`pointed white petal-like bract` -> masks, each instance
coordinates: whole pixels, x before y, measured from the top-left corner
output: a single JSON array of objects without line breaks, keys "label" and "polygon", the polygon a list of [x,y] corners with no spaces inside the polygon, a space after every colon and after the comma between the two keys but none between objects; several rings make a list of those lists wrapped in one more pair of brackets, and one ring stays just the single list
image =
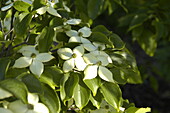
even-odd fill
[{"label": "pointed white petal-like bract", "polygon": [[42,103],[38,103],[34,105],[34,109],[32,109],[36,112],[34,113],[49,113],[49,111],[47,107]]},{"label": "pointed white petal-like bract", "polygon": [[83,57],[86,63],[89,64],[95,64],[99,61],[96,57],[89,53],[85,54],[84,53]]},{"label": "pointed white petal-like bract", "polygon": [[82,57],[76,57],[75,60],[75,64],[77,68],[79,71],[83,71],[86,67],[87,65]]},{"label": "pointed white petal-like bract", "polygon": [[9,92],[1,88],[0,89],[0,99],[8,98],[9,97],[13,95]]},{"label": "pointed white petal-like bract", "polygon": [[78,32],[75,30],[68,30],[70,31],[66,31],[66,35],[70,37],[74,36],[78,36]]},{"label": "pointed white petal-like bract", "polygon": [[15,68],[20,68],[29,67],[27,66],[31,65],[32,61],[32,58],[30,57],[20,57],[20,58],[16,60],[13,66]]},{"label": "pointed white petal-like bract", "polygon": [[84,53],[84,48],[81,44],[80,46],[78,46],[73,49],[73,53],[77,54],[75,55],[78,56],[82,56]]},{"label": "pointed white petal-like bract", "polygon": [[1,11],[5,11],[9,9],[13,6],[13,3],[10,4],[1,8]]},{"label": "pointed white petal-like bract", "polygon": [[83,34],[83,37],[89,37],[91,34],[92,33],[90,28],[89,28],[85,26],[85,27],[82,28],[77,31],[80,32]]},{"label": "pointed white petal-like bract", "polygon": [[13,113],[11,110],[3,108],[0,108],[0,113]]},{"label": "pointed white petal-like bract", "polygon": [[41,53],[36,56],[36,60],[43,62],[47,62],[54,58],[51,54],[47,53]]},{"label": "pointed white petal-like bract", "polygon": [[99,65],[98,74],[100,77],[102,79],[109,82],[114,82],[112,72],[105,67],[104,66],[100,66]]},{"label": "pointed white petal-like bract", "polygon": [[24,104],[21,100],[17,100],[13,102],[11,102],[9,103],[8,108],[9,109],[12,111],[14,112],[12,113],[25,113],[28,109],[26,104]]},{"label": "pointed white petal-like bract", "polygon": [[100,50],[104,50],[106,48],[105,45],[106,44],[97,43],[99,42],[93,42],[94,45],[98,48],[100,48]]},{"label": "pointed white petal-like bract", "polygon": [[87,43],[83,44],[85,43],[82,44],[87,51],[95,51],[97,49],[93,44],[89,43]]},{"label": "pointed white petal-like bract", "polygon": [[84,44],[91,44],[91,43],[88,39],[82,38],[81,37],[81,42]]},{"label": "pointed white petal-like bract", "polygon": [[76,42],[81,43],[81,37],[77,36],[72,36],[69,40],[68,42]]},{"label": "pointed white petal-like bract", "polygon": [[51,7],[47,7],[47,12],[50,14],[61,18],[61,16],[57,11],[57,10],[53,8],[50,6]]},{"label": "pointed white petal-like bract", "polygon": [[38,52],[35,48],[35,46],[29,46],[31,45],[27,46],[23,46],[18,52],[22,53],[26,51],[29,51],[33,53],[38,53]]},{"label": "pointed white petal-like bract", "polygon": [[85,68],[84,73],[84,80],[87,79],[92,79],[96,77],[97,76],[97,72],[98,66],[96,65],[89,65]]},{"label": "pointed white petal-like bract", "polygon": [[33,61],[31,65],[30,64],[30,68],[31,72],[39,77],[41,77],[39,76],[43,73],[44,67],[43,63],[37,60],[33,59]]},{"label": "pointed white petal-like bract", "polygon": [[106,56],[109,63],[112,63],[112,60],[110,56],[106,53],[104,51],[100,51],[100,55],[105,56]]},{"label": "pointed white petal-like bract", "polygon": [[29,104],[36,105],[38,103],[39,99],[38,95],[33,93],[28,93],[27,99]]},{"label": "pointed white petal-like bract", "polygon": [[75,25],[77,25],[81,23],[81,19],[69,19],[71,20],[67,20],[64,24]]},{"label": "pointed white petal-like bract", "polygon": [[71,58],[73,53],[71,49],[69,48],[60,48],[60,50],[59,48],[57,52],[58,54],[63,60],[67,60]]},{"label": "pointed white petal-like bract", "polygon": [[72,70],[75,66],[75,63],[74,58],[72,58],[64,62],[63,66],[63,70],[64,72],[68,72]]},{"label": "pointed white petal-like bract", "polygon": [[42,7],[38,9],[37,8],[36,12],[41,15],[46,13],[47,9],[47,7]]},{"label": "pointed white petal-like bract", "polygon": [[102,66],[107,66],[109,63],[108,59],[106,58],[108,57],[102,56],[97,56],[97,59],[101,61],[102,65],[101,63]]}]

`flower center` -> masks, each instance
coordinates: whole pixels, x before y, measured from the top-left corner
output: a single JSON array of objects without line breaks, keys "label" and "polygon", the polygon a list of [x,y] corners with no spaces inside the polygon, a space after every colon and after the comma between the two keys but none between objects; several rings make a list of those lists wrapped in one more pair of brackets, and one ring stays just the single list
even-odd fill
[{"label": "flower center", "polygon": [[81,36],[79,37],[83,36],[83,33],[82,32],[78,32],[78,36]]},{"label": "flower center", "polygon": [[28,109],[33,110],[34,108],[35,107],[31,104],[28,104],[27,107]]},{"label": "flower center", "polygon": [[102,49],[101,45],[100,47],[99,45],[98,50],[101,51]]},{"label": "flower center", "polygon": [[72,56],[74,58],[76,58],[77,56],[74,52]]},{"label": "flower center", "polygon": [[34,54],[33,52],[31,55],[31,58],[35,58],[36,56],[35,52]]},{"label": "flower center", "polygon": [[101,63],[103,62],[99,61],[95,64],[99,66],[103,64]]}]

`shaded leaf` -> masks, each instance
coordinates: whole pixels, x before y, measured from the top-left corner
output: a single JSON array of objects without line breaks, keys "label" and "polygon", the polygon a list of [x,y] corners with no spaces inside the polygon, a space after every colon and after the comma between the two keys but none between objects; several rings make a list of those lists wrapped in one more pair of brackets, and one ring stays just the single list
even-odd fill
[{"label": "shaded leaf", "polygon": [[49,109],[50,113],[59,113],[61,109],[60,101],[57,94],[56,93],[56,92],[47,85],[43,85],[44,93],[42,94],[40,94],[40,99]]},{"label": "shaded leaf", "polygon": [[18,80],[14,79],[7,79],[0,82],[0,87],[1,87],[6,90],[10,92],[19,99],[20,99],[25,103],[27,103],[27,89],[24,83]]},{"label": "shaded leaf", "polygon": [[5,77],[5,75],[8,69],[10,63],[10,59],[8,58],[1,58],[0,61],[0,81],[4,79]]},{"label": "shaded leaf", "polygon": [[91,19],[95,19],[100,13],[101,12],[104,0],[89,0],[87,6],[88,11],[88,15]]},{"label": "shaded leaf", "polygon": [[38,47],[40,52],[48,52],[52,44],[54,35],[54,29],[51,27],[45,27],[42,31],[39,37],[38,43]]}]

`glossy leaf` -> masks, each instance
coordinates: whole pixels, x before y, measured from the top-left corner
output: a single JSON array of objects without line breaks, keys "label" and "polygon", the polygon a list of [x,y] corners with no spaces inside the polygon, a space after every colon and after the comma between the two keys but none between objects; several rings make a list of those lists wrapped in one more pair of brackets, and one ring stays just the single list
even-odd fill
[{"label": "glossy leaf", "polygon": [[111,42],[112,40],[113,45],[115,48],[116,49],[123,49],[125,46],[124,42],[122,41],[120,37],[116,34],[112,33],[113,34],[109,36],[110,40]]},{"label": "glossy leaf", "polygon": [[104,0],[89,0],[88,3],[87,7],[88,11],[88,15],[91,19],[95,19],[100,13],[102,9],[101,8],[103,5]]},{"label": "glossy leaf", "polygon": [[14,8],[19,11],[29,12],[29,7],[32,6],[28,3],[21,1],[15,1],[13,5]]},{"label": "glossy leaf", "polygon": [[21,21],[22,22],[14,23],[17,25],[14,26],[14,30],[17,36],[19,37],[23,37],[25,35],[27,35],[25,34],[29,31],[27,31],[29,26],[32,19],[33,14],[31,13],[30,13],[24,17]]},{"label": "glossy leaf", "polygon": [[113,46],[109,39],[108,39],[106,35],[100,32],[93,32],[91,35],[90,39],[95,42],[99,42],[105,44],[109,44],[107,45]]},{"label": "glossy leaf", "polygon": [[118,110],[120,106],[120,103],[122,95],[121,91],[118,85],[113,83],[106,82],[102,84],[100,90],[103,95],[105,100],[116,109]]},{"label": "glossy leaf", "polygon": [[99,25],[95,27],[92,29],[92,32],[100,32],[106,35],[106,36],[110,34],[112,32],[110,31],[106,28],[106,27],[102,25]]},{"label": "glossy leaf", "polygon": [[55,67],[45,67],[45,69],[43,73],[40,78],[40,81],[47,84],[52,88],[59,87],[60,86],[60,82],[61,78],[65,75],[63,73],[59,68]]},{"label": "glossy leaf", "polygon": [[85,86],[86,85],[80,82],[78,83],[80,84],[77,84],[74,90],[74,97],[73,95],[75,102],[76,106],[81,110],[82,108],[86,106],[89,100],[90,96],[90,90]]},{"label": "glossy leaf", "polygon": [[84,82],[93,93],[93,95],[94,97],[97,93],[97,91],[101,84],[101,82],[100,78],[97,77],[93,79],[85,79]]},{"label": "glossy leaf", "polygon": [[151,112],[151,109],[149,108],[141,108],[131,107],[126,110],[124,111],[127,113],[144,113]]},{"label": "glossy leaf", "polygon": [[29,91],[29,92],[34,93],[42,93],[43,92],[42,87],[40,82],[34,75],[30,74],[26,74],[26,76],[25,74],[23,78],[22,76],[22,81],[24,82],[27,87]]},{"label": "glossy leaf", "polygon": [[1,58],[0,61],[0,81],[4,79],[5,77],[6,72],[8,69],[10,63],[10,59],[8,58]]},{"label": "glossy leaf", "polygon": [[14,79],[7,79],[0,82],[0,87],[1,87],[6,90],[10,92],[19,99],[20,99],[25,103],[27,103],[27,92],[28,92],[26,87],[24,83],[18,80]]},{"label": "glossy leaf", "polygon": [[40,52],[48,52],[52,44],[54,35],[54,29],[50,27],[45,27],[41,33],[39,37],[40,37],[38,41],[38,45],[39,43],[38,47]]},{"label": "glossy leaf", "polygon": [[44,93],[40,95],[40,99],[49,109],[50,113],[59,113],[61,109],[60,101],[56,92],[48,86],[47,85],[43,85],[44,92],[42,92]]},{"label": "glossy leaf", "polygon": [[94,96],[90,95],[90,100],[94,106],[98,108],[99,110],[102,100],[103,100],[103,96],[99,91],[96,96]]},{"label": "glossy leaf", "polygon": [[79,79],[78,75],[79,76],[80,75],[72,73],[69,77],[67,81],[66,81],[64,86],[66,97],[64,98],[64,102],[72,98],[73,96],[74,91],[75,87],[78,83]]},{"label": "glossy leaf", "polygon": [[44,6],[45,4],[46,6],[47,0],[34,0],[33,3],[33,10],[35,10],[39,8]]}]

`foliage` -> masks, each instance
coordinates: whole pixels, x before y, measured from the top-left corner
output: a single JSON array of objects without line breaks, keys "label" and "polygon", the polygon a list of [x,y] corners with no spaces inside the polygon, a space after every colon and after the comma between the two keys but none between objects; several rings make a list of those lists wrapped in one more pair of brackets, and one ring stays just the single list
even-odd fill
[{"label": "foliage", "polygon": [[[120,0],[107,1],[101,0],[90,0],[86,1],[76,0],[74,1],[75,5],[71,6],[71,1],[53,0],[54,1],[40,0],[20,0],[10,1],[1,1],[1,6],[2,6],[0,14],[1,21],[0,42],[0,92],[2,92],[0,103],[0,111],[19,113],[21,108],[25,113],[30,112],[37,112],[38,105],[45,110],[41,113],[53,113],[66,112],[72,109],[77,112],[89,112],[93,113],[103,110],[107,112],[122,113],[131,113],[132,110],[137,113],[149,112],[151,108],[137,108],[126,100],[123,99],[120,86],[129,83],[137,84],[142,82],[136,63],[135,59],[125,46],[124,43],[118,35],[110,31],[102,25],[92,27],[92,23],[95,18],[105,10],[109,8],[109,13],[113,13],[113,6],[120,5],[126,12],[127,10]],[[101,106],[110,106],[105,108]]]}]

